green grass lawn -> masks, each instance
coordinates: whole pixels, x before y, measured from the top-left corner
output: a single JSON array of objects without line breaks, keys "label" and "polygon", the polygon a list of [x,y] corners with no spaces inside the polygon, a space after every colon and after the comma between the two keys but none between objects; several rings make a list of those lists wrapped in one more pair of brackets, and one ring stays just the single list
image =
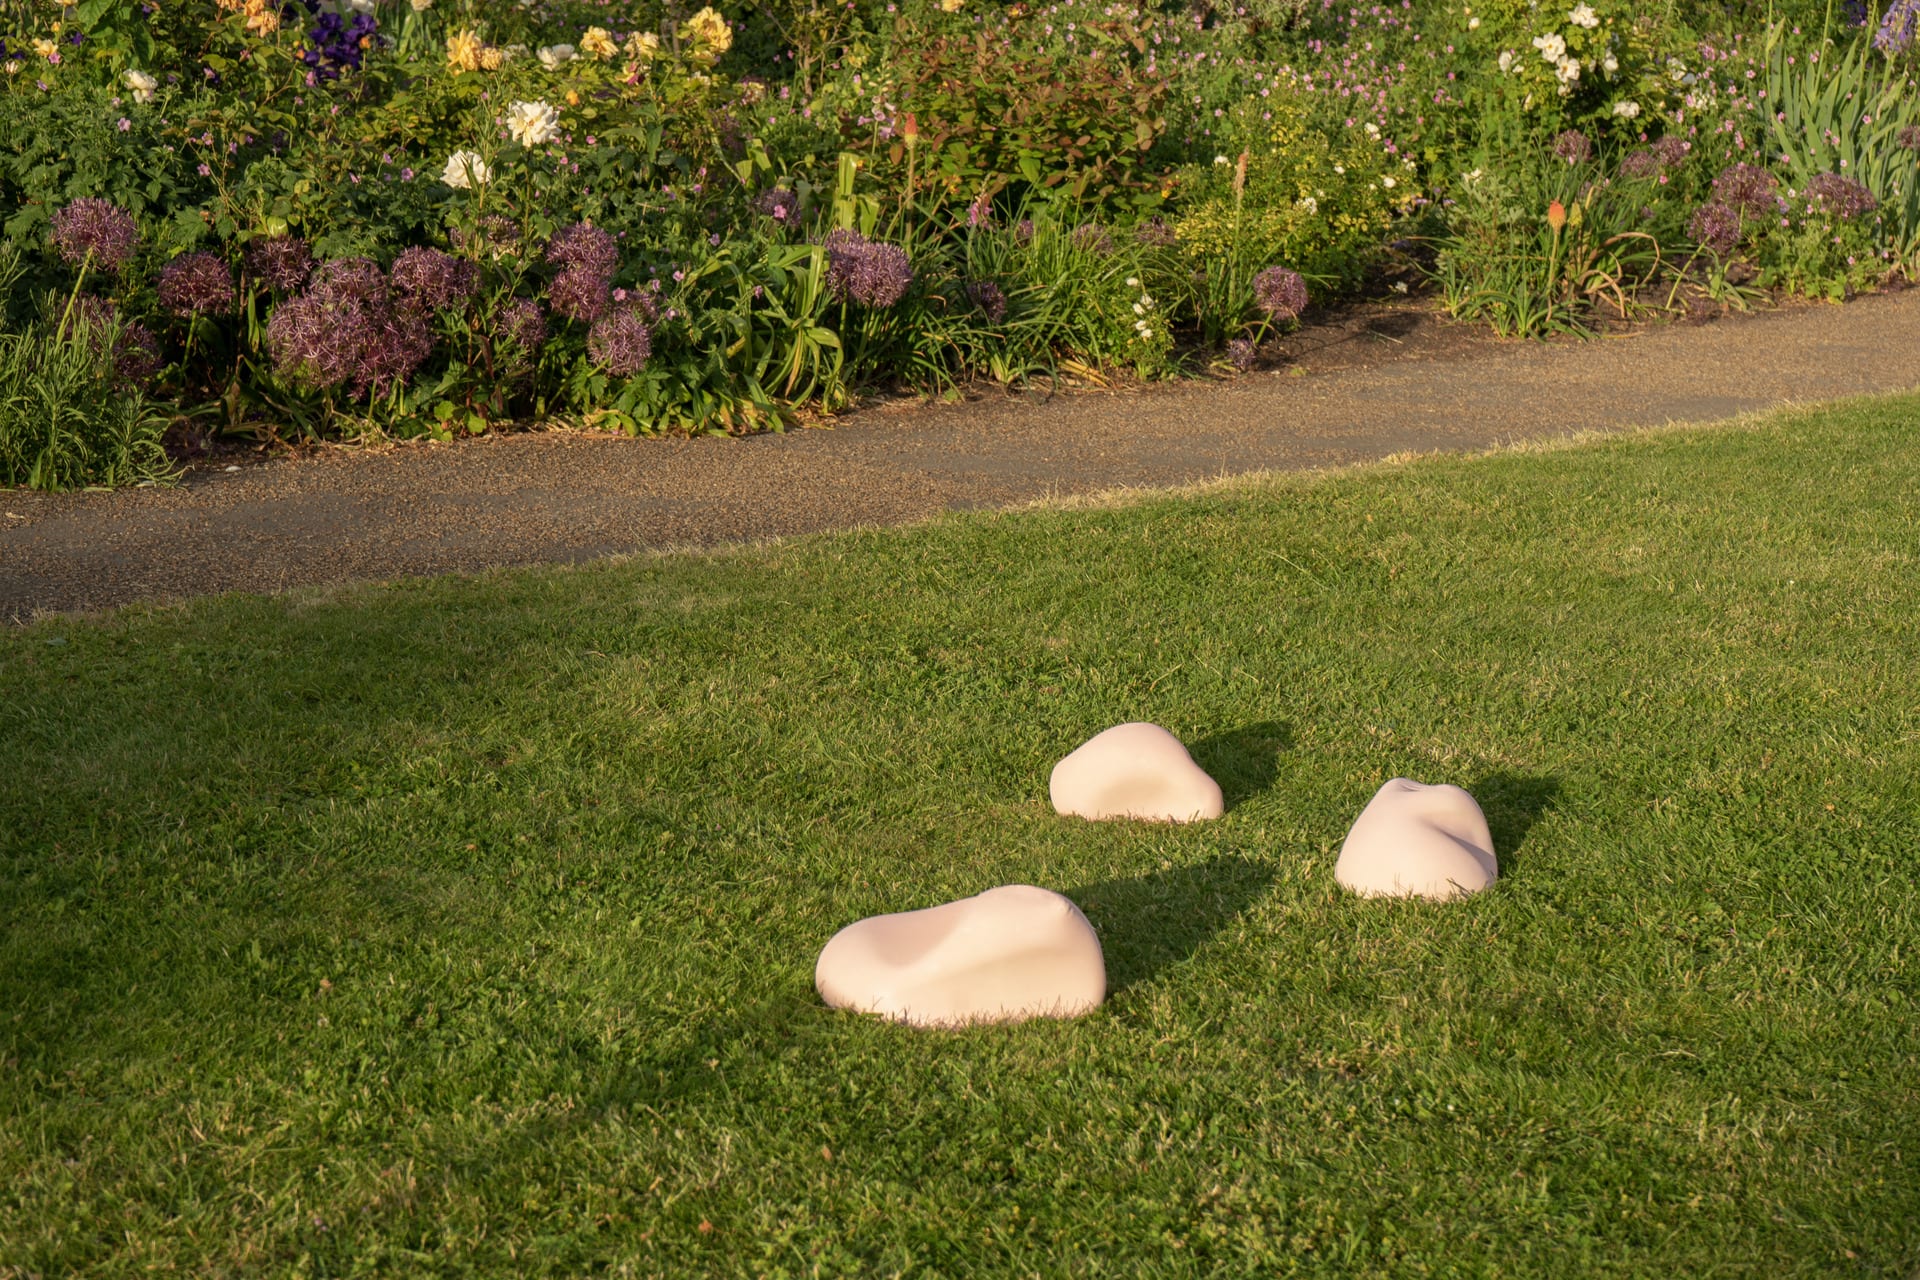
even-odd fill
[{"label": "green grass lawn", "polygon": [[[989,514],[754,549],[54,620],[0,640],[0,1274],[1344,1276],[1909,1276],[1920,1246],[1920,396],[1556,449],[1243,484],[1113,507]],[[1013,881],[1067,891],[1101,931],[1113,994],[1084,1021],[929,1033],[823,1009],[810,985],[817,950],[844,923]],[[1464,784],[1489,813],[1504,878],[1454,905],[1354,900],[1331,877],[1344,830],[1384,779]],[[1094,731],[1133,718],[1171,727],[1226,788],[1225,819],[1182,829],[1059,819],[1045,800],[1050,765]]]}]

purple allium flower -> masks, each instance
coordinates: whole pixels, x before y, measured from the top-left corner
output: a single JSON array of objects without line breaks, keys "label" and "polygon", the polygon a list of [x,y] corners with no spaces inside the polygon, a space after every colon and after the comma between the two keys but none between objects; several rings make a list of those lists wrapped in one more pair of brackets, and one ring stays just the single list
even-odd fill
[{"label": "purple allium flower", "polygon": [[906,251],[898,246],[869,240],[858,232],[842,228],[829,233],[823,244],[828,256],[828,284],[835,296],[875,308],[891,307],[904,296],[914,277]]},{"label": "purple allium flower", "polygon": [[588,353],[595,362],[605,365],[614,376],[625,377],[640,372],[651,353],[651,330],[642,311],[635,306],[617,309],[594,323],[589,333],[587,345]]},{"label": "purple allium flower", "polygon": [[477,287],[477,269],[473,263],[425,246],[414,246],[403,251],[395,260],[390,272],[391,282],[397,290],[431,308],[451,308],[470,298]]},{"label": "purple allium flower", "polygon": [[565,268],[585,271],[609,283],[618,268],[619,256],[617,240],[604,229],[581,223],[564,228],[553,236],[546,251],[546,260]]},{"label": "purple allium flower", "polygon": [[1639,179],[1657,176],[1661,170],[1661,166],[1651,149],[1637,149],[1624,156],[1620,164],[1620,173],[1626,177]]},{"label": "purple allium flower", "polygon": [[1897,145],[1907,150],[1920,152],[1920,124],[1905,126],[1897,133],[1896,138]]},{"label": "purple allium flower", "polygon": [[548,289],[549,302],[556,314],[583,323],[592,323],[604,315],[611,304],[611,290],[608,278],[586,267],[570,266],[555,277]]},{"label": "purple allium flower", "polygon": [[782,223],[790,223],[798,213],[799,199],[797,193],[787,187],[775,187],[763,193],[756,202],[756,208],[762,214]]},{"label": "purple allium flower", "polygon": [[291,294],[303,286],[312,269],[311,253],[304,239],[288,235],[276,235],[255,238],[247,242],[243,258],[244,267],[250,275],[278,293]]},{"label": "purple allium flower", "polygon": [[75,200],[57,211],[52,218],[52,243],[62,257],[76,267],[87,263],[109,272],[117,272],[130,261],[139,243],[139,231],[133,216],[106,199],[88,197]]},{"label": "purple allium flower", "polygon": [[496,327],[502,344],[526,355],[535,354],[546,339],[547,328],[544,314],[538,302],[531,299],[516,298],[501,307],[496,314]]},{"label": "purple allium flower", "polygon": [[1873,39],[1873,45],[1887,55],[1896,55],[1904,52],[1911,46],[1920,27],[1920,0],[1891,0]]},{"label": "purple allium flower", "polygon": [[345,387],[353,394],[383,395],[407,382],[432,350],[433,337],[424,312],[411,298],[394,298],[384,273],[367,258],[326,261],[316,272],[306,293],[277,305],[267,326],[267,342],[281,374],[319,388]]},{"label": "purple allium flower", "polygon": [[1835,173],[1825,173],[1814,176],[1808,183],[1803,193],[1807,199],[1843,221],[1849,221],[1877,207],[1877,199],[1864,185]]},{"label": "purple allium flower", "polygon": [[967,284],[964,291],[969,300],[985,314],[990,323],[997,324],[1004,320],[1007,310],[1007,300],[1003,291],[998,284],[992,281],[978,281]]},{"label": "purple allium flower", "polygon": [[1766,170],[1743,163],[1734,163],[1723,170],[1712,182],[1713,200],[1744,216],[1765,217],[1774,215],[1784,209],[1784,203],[1777,194],[1778,180]]},{"label": "purple allium flower", "polygon": [[1170,225],[1161,215],[1154,215],[1136,227],[1135,238],[1140,245],[1151,247],[1169,247],[1177,243],[1177,236]]},{"label": "purple allium flower", "polygon": [[1023,246],[1030,244],[1034,239],[1036,232],[1035,223],[1030,219],[1023,219],[1015,226],[1015,236],[1017,243]]},{"label": "purple allium flower", "polygon": [[1255,362],[1256,352],[1254,343],[1248,338],[1234,338],[1228,342],[1226,352],[1228,360],[1237,370],[1244,372],[1250,369]]},{"label": "purple allium flower", "polygon": [[1702,204],[1695,212],[1689,222],[1688,234],[1697,243],[1721,257],[1726,257],[1738,246],[1741,236],[1741,217],[1738,211],[1715,200]]},{"label": "purple allium flower", "polygon": [[1085,223],[1075,228],[1069,237],[1069,242],[1075,249],[1103,257],[1110,256],[1114,250],[1114,243],[1111,236],[1105,229],[1094,223]]},{"label": "purple allium flower", "polygon": [[1572,165],[1584,163],[1592,157],[1593,149],[1591,141],[1586,135],[1577,130],[1566,130],[1555,137],[1552,150],[1555,157]]},{"label": "purple allium flower", "polygon": [[[139,322],[120,322],[111,353],[115,374],[124,384],[142,386],[149,382],[162,366],[159,342],[152,332]],[[76,332],[83,336],[96,356],[101,353],[119,317],[113,301],[93,294],[79,294],[75,300],[72,324]]]},{"label": "purple allium flower", "polygon": [[1298,272],[1282,266],[1271,266],[1257,274],[1253,282],[1254,299],[1259,309],[1275,320],[1294,320],[1305,310],[1309,299],[1305,282]]},{"label": "purple allium flower", "polygon": [[203,251],[184,254],[169,261],[159,272],[157,291],[159,305],[165,312],[180,318],[231,313],[236,297],[230,266],[215,254]]},{"label": "purple allium flower", "polygon": [[1672,170],[1679,168],[1686,160],[1690,151],[1690,144],[1685,140],[1677,136],[1664,136],[1653,143],[1649,149],[1658,163],[1663,169]]}]

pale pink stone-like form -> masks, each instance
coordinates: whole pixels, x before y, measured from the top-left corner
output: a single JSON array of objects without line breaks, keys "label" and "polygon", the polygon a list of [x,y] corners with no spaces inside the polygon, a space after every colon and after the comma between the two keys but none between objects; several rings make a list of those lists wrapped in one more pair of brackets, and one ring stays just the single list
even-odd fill
[{"label": "pale pink stone-like form", "polygon": [[1032,886],[1008,885],[935,907],[867,918],[843,928],[827,943],[816,964],[816,987],[828,1006],[876,1014],[914,1025],[943,1027],[1079,1016],[1101,1005],[1107,990],[1104,959],[1097,935],[1078,907],[1063,895]]},{"label": "pale pink stone-like form", "polygon": [[1397,777],[1383,785],[1352,826],[1334,868],[1338,883],[1364,896],[1420,896],[1441,901],[1477,892],[1493,884],[1499,873],[1490,830],[1479,804],[1465,791],[1452,785],[1426,785]]},{"label": "pale pink stone-like form", "polygon": [[1221,787],[1195,763],[1178,738],[1157,725],[1135,722],[1107,729],[1079,747],[1053,767],[1049,787],[1052,804],[1059,813],[1095,820],[1129,818],[1179,823],[1220,817],[1225,810]]}]

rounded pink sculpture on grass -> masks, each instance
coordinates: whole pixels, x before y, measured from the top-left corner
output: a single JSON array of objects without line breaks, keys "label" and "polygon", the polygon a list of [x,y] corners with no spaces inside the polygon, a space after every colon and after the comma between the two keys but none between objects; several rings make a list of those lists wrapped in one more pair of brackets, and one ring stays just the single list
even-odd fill
[{"label": "rounded pink sculpture on grass", "polygon": [[1426,785],[1397,777],[1383,785],[1352,826],[1339,855],[1334,874],[1340,884],[1364,896],[1420,896],[1441,901],[1477,892],[1494,883],[1498,870],[1490,830],[1480,807],[1466,791],[1451,785]]},{"label": "rounded pink sculpture on grass", "polygon": [[1101,1005],[1106,991],[1104,959],[1096,933],[1076,905],[1058,893],[1026,885],[1009,885],[932,908],[870,917],[843,928],[827,943],[816,964],[816,987],[828,1006],[875,1014],[914,1025],[944,1027],[1080,1016]]},{"label": "rounded pink sculpture on grass", "polygon": [[1164,728],[1148,723],[1128,723],[1103,731],[1060,761],[1052,771],[1049,787],[1051,801],[1057,812],[1097,820],[1128,818],[1180,823],[1221,817],[1225,801],[1219,785],[1196,764],[1180,741]]}]

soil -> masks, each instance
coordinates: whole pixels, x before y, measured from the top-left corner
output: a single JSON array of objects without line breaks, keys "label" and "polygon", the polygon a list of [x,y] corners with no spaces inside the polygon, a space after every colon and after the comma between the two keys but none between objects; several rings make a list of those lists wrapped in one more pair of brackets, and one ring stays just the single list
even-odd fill
[{"label": "soil", "polygon": [[1920,387],[1920,289],[1865,297],[1843,306],[1804,304],[1714,320],[1611,332],[1590,342],[1506,342],[1443,318],[1428,301],[1391,297],[1335,312],[1265,347],[1263,371],[1216,380],[1051,395],[990,393],[955,404],[883,403],[806,430],[741,438],[641,440],[559,431],[501,435],[442,445],[338,449],[247,463],[222,455],[193,466],[176,487],[57,495],[0,491],[0,615],[19,623],[44,614],[235,591],[272,592],[302,585],[466,571],[909,522],[949,510],[1000,506],[1124,487],[1162,487],[1263,470],[1335,467],[1413,451],[1474,450],[1577,433],[1721,418],[1774,405]]}]

